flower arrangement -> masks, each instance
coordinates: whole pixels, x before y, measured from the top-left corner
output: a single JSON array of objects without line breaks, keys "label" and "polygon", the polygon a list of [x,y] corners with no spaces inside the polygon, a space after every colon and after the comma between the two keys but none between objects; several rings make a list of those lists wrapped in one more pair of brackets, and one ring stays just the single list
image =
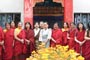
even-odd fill
[{"label": "flower arrangement", "polygon": [[54,47],[45,48],[44,43],[41,43],[43,44],[39,46],[40,48],[41,49],[36,51],[38,52],[33,51],[30,57],[25,60],[83,60],[85,59],[81,56],[79,55],[81,54],[77,54],[74,50],[68,50],[69,47],[68,46],[64,46],[58,45],[54,48]]}]

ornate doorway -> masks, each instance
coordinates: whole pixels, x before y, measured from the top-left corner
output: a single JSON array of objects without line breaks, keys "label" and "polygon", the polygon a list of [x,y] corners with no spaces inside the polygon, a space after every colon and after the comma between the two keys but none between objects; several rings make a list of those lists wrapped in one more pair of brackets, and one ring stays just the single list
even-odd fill
[{"label": "ornate doorway", "polygon": [[33,9],[34,13],[33,11],[34,15],[34,18],[33,16],[34,20],[34,24],[36,22],[45,21],[43,22],[48,22],[50,27],[52,28],[53,24],[56,22],[58,22],[60,27],[61,27],[64,20],[64,6],[63,8],[62,3],[57,3],[52,1],[54,0],[44,0],[44,2],[42,2],[36,3]]}]

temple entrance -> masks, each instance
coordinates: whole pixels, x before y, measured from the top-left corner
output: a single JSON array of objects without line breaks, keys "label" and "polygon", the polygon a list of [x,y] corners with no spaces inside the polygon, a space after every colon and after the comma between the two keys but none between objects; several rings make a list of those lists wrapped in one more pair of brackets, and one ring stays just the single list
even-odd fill
[{"label": "temple entrance", "polygon": [[33,9],[34,13],[33,11],[34,15],[34,24],[36,22],[45,21],[43,22],[48,22],[50,28],[52,28],[54,23],[57,22],[58,22],[60,27],[61,27],[64,20],[64,8],[61,3],[52,2],[54,1],[52,0],[44,0],[44,2],[42,2],[36,3],[35,7]]}]

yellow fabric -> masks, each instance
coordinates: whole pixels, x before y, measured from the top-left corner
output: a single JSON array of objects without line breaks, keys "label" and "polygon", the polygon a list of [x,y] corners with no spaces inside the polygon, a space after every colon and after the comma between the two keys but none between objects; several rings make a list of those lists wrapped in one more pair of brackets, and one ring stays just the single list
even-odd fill
[{"label": "yellow fabric", "polygon": [[66,29],[62,28],[62,32],[70,30],[68,28]]},{"label": "yellow fabric", "polygon": [[18,35],[20,33],[21,29],[17,28],[15,30],[15,35]]},{"label": "yellow fabric", "polygon": [[6,33],[7,31],[7,29],[4,29],[3,32]]}]

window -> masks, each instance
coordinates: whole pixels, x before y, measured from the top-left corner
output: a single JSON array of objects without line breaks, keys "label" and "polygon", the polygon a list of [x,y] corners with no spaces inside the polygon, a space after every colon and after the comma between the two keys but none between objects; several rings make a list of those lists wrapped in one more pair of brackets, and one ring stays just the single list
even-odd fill
[{"label": "window", "polygon": [[75,13],[74,16],[74,21],[76,25],[80,22],[82,22],[87,29],[87,24],[90,23],[90,13]]},{"label": "window", "polygon": [[20,13],[1,13],[0,16],[0,26],[4,28],[5,28],[5,24],[6,22],[10,23],[13,19],[14,20],[16,25],[18,22],[19,21],[20,21],[21,16],[20,18]]}]

